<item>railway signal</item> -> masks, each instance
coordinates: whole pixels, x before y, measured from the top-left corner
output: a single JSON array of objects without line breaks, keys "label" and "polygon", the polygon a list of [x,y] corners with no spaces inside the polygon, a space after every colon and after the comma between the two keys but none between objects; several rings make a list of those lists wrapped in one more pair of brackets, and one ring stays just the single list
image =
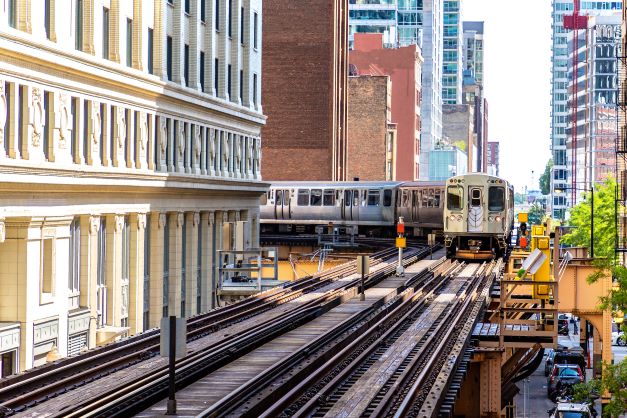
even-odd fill
[{"label": "railway signal", "polygon": [[405,229],[404,221],[403,217],[399,217],[397,228],[397,233],[398,235],[396,239],[396,246],[399,250],[398,265],[396,269],[396,276],[404,276],[404,268],[402,264],[403,250],[406,246],[406,238],[404,237]]}]

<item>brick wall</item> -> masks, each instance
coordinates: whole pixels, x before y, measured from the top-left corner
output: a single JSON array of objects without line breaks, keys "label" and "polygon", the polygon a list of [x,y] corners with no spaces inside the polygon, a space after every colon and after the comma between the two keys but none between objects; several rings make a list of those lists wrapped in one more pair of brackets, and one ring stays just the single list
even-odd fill
[{"label": "brick wall", "polygon": [[330,180],[344,169],[342,159],[345,154],[346,135],[345,122],[346,115],[347,51],[347,6],[340,0],[310,0],[305,4],[291,0],[266,0],[264,4],[263,22],[262,105],[267,118],[267,124],[262,130],[262,149],[263,153],[262,176],[264,180]]},{"label": "brick wall", "polygon": [[385,170],[386,166],[386,139],[388,124],[388,95],[391,84],[388,76],[359,76],[349,77],[348,116],[348,153],[350,157],[347,164],[347,176],[350,181],[357,176],[362,180],[386,180]]}]

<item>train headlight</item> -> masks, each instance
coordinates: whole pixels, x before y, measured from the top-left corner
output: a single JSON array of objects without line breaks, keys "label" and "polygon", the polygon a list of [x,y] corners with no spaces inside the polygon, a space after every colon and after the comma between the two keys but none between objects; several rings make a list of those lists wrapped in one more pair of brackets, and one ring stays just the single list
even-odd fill
[{"label": "train headlight", "polygon": [[497,223],[500,222],[501,222],[501,216],[497,216],[496,215],[495,220]]},{"label": "train headlight", "polygon": [[454,215],[450,215],[449,218],[451,221],[456,221],[456,216]]}]

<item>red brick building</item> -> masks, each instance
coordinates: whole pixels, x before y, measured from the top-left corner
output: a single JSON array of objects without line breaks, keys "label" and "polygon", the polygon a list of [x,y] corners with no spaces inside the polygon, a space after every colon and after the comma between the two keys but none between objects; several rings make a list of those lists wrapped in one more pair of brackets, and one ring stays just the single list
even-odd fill
[{"label": "red brick building", "polygon": [[396,125],[391,123],[391,92],[392,86],[389,76],[349,76],[348,105],[348,147],[347,176],[349,180],[356,178],[363,180],[395,180],[396,140],[395,142]]},{"label": "red brick building", "polygon": [[392,103],[391,110],[392,122],[397,125],[396,180],[416,180],[419,176],[420,129],[421,81],[421,67],[423,60],[418,46],[414,45],[398,48],[389,49],[383,47],[383,34],[368,34],[356,33],[354,40],[354,49],[350,52],[349,61],[359,75],[389,75],[392,82]]},{"label": "red brick building", "polygon": [[348,3],[344,0],[310,0],[305,3],[291,0],[265,0],[263,20],[262,105],[268,121],[262,131],[262,176],[264,180],[346,180],[346,121],[348,70]]}]

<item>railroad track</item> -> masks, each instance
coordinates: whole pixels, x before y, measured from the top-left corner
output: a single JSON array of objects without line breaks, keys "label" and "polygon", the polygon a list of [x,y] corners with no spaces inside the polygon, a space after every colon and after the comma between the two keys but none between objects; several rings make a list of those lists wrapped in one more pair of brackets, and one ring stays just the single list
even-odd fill
[{"label": "railroad track", "polygon": [[[355,263],[351,262],[312,277],[299,280],[232,305],[188,320],[188,341],[198,340],[219,330],[250,318],[258,319],[238,332],[225,336],[192,353],[179,363],[181,381],[189,381],[200,374],[233,360],[249,351],[257,345],[289,330],[318,316],[357,293],[358,279],[348,280],[282,314],[279,320],[271,315],[264,319],[263,313],[335,282],[337,277],[348,276],[355,273]],[[155,356],[158,352],[158,330],[152,330],[136,340],[122,344],[115,344],[81,359],[72,359],[34,374],[24,374],[22,378],[7,382],[0,389],[0,415],[7,415],[25,410],[58,395],[102,377]],[[393,248],[373,255],[373,264],[374,269],[397,254]],[[428,248],[410,250],[405,259],[406,264],[428,254]],[[165,367],[159,367],[151,373],[153,380],[160,380],[164,375]],[[369,276],[366,286],[371,286],[381,278],[379,272]],[[126,390],[146,382],[141,377],[132,384],[124,385]],[[60,415],[67,416],[71,411],[65,408]],[[103,395],[100,400],[110,399]],[[158,392],[158,384],[153,389]]]},{"label": "railroad track", "polygon": [[475,319],[482,308],[489,285],[486,278],[501,270],[501,263],[465,266],[459,263],[445,264],[433,271],[415,278],[397,298],[371,314],[367,321],[360,317],[352,318],[343,325],[342,330],[350,328],[352,332],[341,337],[332,332],[302,348],[308,361],[303,365],[304,353],[298,352],[259,375],[203,412],[201,416],[213,417],[222,416],[347,416],[351,414],[363,416],[415,416],[419,411],[421,416],[434,416],[461,360]]}]

